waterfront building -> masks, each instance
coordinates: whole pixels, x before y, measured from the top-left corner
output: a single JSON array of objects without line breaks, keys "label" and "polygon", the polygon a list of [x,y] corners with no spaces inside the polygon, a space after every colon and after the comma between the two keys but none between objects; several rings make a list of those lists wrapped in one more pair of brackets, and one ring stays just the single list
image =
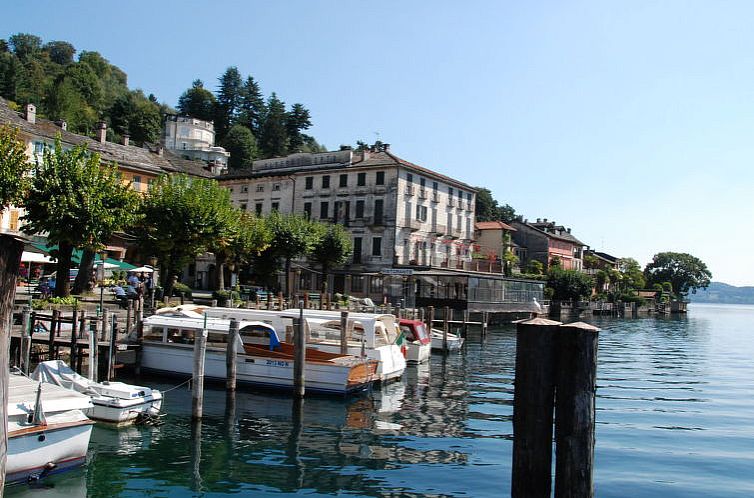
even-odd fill
[{"label": "waterfront building", "polygon": [[534,260],[540,261],[547,270],[555,258],[559,259],[563,269],[572,270],[583,270],[583,252],[585,245],[571,234],[572,230],[547,219],[537,219],[535,223],[519,217],[510,224],[515,230],[512,234],[513,241],[519,246],[519,262],[521,267],[525,267],[529,261]]},{"label": "waterfront building", "polygon": [[474,262],[476,263],[476,269],[483,271],[489,271],[504,272],[503,264],[505,260],[504,256],[508,250],[513,251],[514,255],[518,256],[517,252],[519,248],[512,240],[511,234],[516,231],[513,227],[501,221],[476,222],[475,227]]}]

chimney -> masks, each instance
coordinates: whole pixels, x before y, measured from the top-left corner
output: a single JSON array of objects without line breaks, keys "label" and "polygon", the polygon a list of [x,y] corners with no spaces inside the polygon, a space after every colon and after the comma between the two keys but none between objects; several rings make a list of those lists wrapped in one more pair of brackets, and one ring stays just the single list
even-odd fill
[{"label": "chimney", "polygon": [[67,122],[65,120],[61,120],[60,123],[60,127],[63,131],[67,131]]},{"label": "chimney", "polygon": [[390,150],[390,144],[388,143],[384,143],[383,145],[383,149],[386,153],[387,152]]},{"label": "chimney", "polygon": [[156,150],[156,154],[161,157],[162,157],[164,152],[164,148],[162,144],[158,144]]},{"label": "chimney", "polygon": [[98,123],[97,124],[97,138],[100,143],[104,143],[106,142],[106,138],[107,126],[105,122],[100,122]]},{"label": "chimney", "polygon": [[31,124],[35,124],[36,120],[36,108],[34,104],[28,103],[25,108],[26,114],[26,120]]},{"label": "chimney", "polygon": [[541,223],[541,218],[537,218],[536,223]]},{"label": "chimney", "polygon": [[366,148],[365,147],[362,151],[362,161],[369,159],[370,155],[370,151]]},{"label": "chimney", "polygon": [[123,144],[124,146],[128,146],[130,141],[130,135],[127,133],[126,132],[123,136]]},{"label": "chimney", "polygon": [[571,228],[567,228],[566,231],[569,235],[571,232]]},{"label": "chimney", "polygon": [[544,223],[547,223],[548,221],[547,217],[546,219],[545,217],[543,220]]}]

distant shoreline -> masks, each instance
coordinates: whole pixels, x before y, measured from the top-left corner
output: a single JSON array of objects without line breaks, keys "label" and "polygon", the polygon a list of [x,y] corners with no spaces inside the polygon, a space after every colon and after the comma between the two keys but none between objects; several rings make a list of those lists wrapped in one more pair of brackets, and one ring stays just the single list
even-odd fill
[{"label": "distant shoreline", "polygon": [[754,286],[737,287],[720,282],[712,282],[708,288],[703,290],[699,290],[696,294],[689,294],[687,297],[690,302],[694,303],[717,304],[754,304]]}]

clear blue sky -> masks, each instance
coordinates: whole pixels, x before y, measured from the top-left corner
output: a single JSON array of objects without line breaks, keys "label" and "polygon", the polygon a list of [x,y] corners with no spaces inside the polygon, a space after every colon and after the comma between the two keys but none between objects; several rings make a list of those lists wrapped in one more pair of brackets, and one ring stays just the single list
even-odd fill
[{"label": "clear blue sky", "polygon": [[754,265],[748,251],[754,247],[754,139],[754,2],[634,1],[505,2],[497,1],[271,1],[258,2],[128,1],[4,1],[0,18],[0,37],[27,31],[48,40],[67,40],[79,50],[96,50],[128,74],[130,84],[170,104],[198,77],[214,90],[219,75],[231,64],[258,80],[266,94],[274,90],[287,103],[301,102],[311,110],[314,126],[309,132],[330,148],[378,137],[405,159],[493,191],[495,197],[529,218],[550,218],[573,228],[573,233],[593,248],[646,263],[658,251],[690,252],[707,262],[717,281],[754,286]]}]

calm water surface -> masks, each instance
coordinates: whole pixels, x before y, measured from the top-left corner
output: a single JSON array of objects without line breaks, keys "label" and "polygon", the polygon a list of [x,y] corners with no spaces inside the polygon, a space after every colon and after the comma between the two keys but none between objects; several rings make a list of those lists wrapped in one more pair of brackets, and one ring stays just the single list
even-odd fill
[{"label": "calm water surface", "polygon": [[[288,398],[240,391],[234,403],[227,403],[223,390],[209,389],[205,397],[205,419],[199,428],[190,423],[190,392],[181,387],[166,395],[167,424],[158,428],[94,429],[87,466],[33,487],[15,487],[6,495],[15,497],[256,496],[456,496],[479,497],[509,495],[512,440],[512,384],[515,337],[512,327],[492,331],[485,342],[472,335],[465,352],[445,358],[434,354],[430,364],[409,370],[403,381],[352,400],[307,399],[299,412]],[[754,307],[694,305],[686,317],[662,319],[594,319],[601,328],[598,376],[596,469],[594,473],[598,497],[754,497],[754,341],[751,337]],[[151,378],[143,380],[163,390],[176,384]]]}]

